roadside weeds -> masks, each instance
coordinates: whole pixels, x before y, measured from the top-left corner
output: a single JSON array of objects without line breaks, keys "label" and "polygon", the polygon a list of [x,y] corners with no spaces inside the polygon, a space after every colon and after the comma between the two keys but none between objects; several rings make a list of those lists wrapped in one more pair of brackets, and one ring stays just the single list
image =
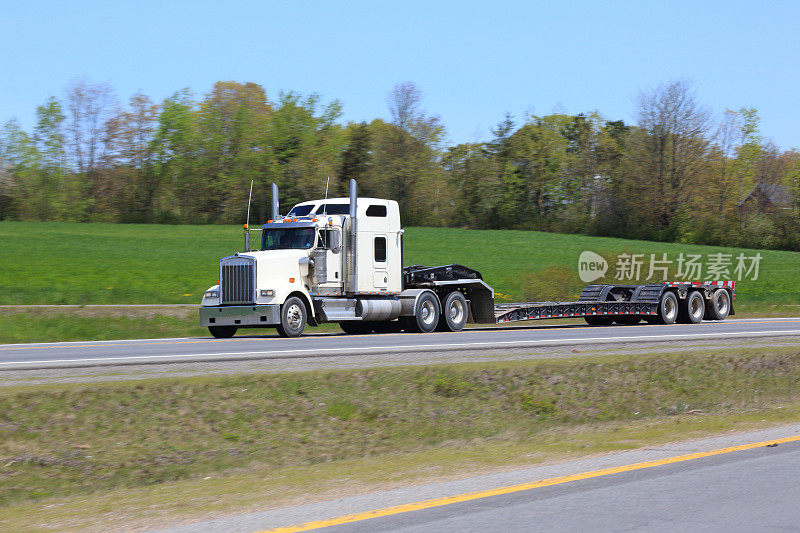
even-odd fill
[{"label": "roadside weeds", "polygon": [[493,362],[335,371],[143,380],[119,383],[18,387],[0,392],[0,524],[10,529],[62,528],[77,529],[161,524],[184,517],[206,517],[360,493],[402,485],[497,470],[797,420],[800,416],[800,349],[796,347],[708,350],[701,354],[610,355],[568,360]]}]

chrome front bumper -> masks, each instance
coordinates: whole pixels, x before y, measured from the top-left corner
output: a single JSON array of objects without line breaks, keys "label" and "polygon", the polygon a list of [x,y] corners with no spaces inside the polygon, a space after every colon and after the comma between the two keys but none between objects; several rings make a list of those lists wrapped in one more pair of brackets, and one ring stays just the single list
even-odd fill
[{"label": "chrome front bumper", "polygon": [[220,306],[200,307],[200,326],[273,326],[280,323],[280,305],[274,304],[272,305],[230,306]]}]

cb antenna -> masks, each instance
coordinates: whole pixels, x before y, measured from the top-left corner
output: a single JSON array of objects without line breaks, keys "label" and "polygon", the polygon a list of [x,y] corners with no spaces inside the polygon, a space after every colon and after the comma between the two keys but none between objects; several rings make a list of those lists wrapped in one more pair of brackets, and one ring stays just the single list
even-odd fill
[{"label": "cb antenna", "polygon": [[244,251],[249,252],[249,218],[251,203],[252,196],[253,180],[251,180],[248,202],[247,213],[246,218],[246,222],[244,226]]},{"label": "cb antenna", "polygon": [[324,217],[327,213],[327,204],[328,190],[330,178],[328,175],[326,183],[325,198],[323,206],[323,212],[322,214]]}]

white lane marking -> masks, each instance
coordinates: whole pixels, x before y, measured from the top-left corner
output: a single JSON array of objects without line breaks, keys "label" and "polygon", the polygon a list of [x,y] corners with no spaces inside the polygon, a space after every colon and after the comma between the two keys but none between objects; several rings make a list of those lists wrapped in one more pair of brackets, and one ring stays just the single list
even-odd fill
[{"label": "white lane marking", "polygon": [[700,333],[599,337],[558,339],[543,339],[519,341],[503,341],[392,346],[393,345],[341,348],[280,350],[239,352],[207,353],[133,356],[93,358],[0,362],[1,366],[20,365],[82,363],[112,361],[177,360],[196,358],[252,357],[268,355],[278,356],[308,354],[313,355],[333,355],[357,352],[375,352],[379,353],[390,352],[412,352],[416,350],[430,351],[475,348],[523,347],[548,344],[595,343],[655,339],[721,337],[761,337],[795,335],[800,336],[800,329],[792,330]]},{"label": "white lane marking", "polygon": [[[24,343],[0,344],[0,348],[20,346],[33,348],[70,345],[93,344],[144,343],[144,342],[165,341],[206,340],[210,342],[218,342],[218,340],[202,337],[186,337],[182,338],[158,338],[136,339],[99,340],[77,341],[62,341],[46,343]],[[565,329],[564,326],[577,326],[588,329],[593,327],[578,323],[572,324],[548,324],[546,319],[537,320],[517,321],[504,326],[488,324],[478,324],[477,328],[466,328],[459,333],[478,333],[495,330],[500,331],[518,329],[532,329],[534,322],[538,326],[550,326],[554,329]],[[737,318],[733,317],[724,321],[704,321],[693,326],[709,326],[734,325],[739,321],[751,323],[756,322],[785,321],[800,321],[800,317]],[[312,336],[324,336],[330,334],[322,332],[311,332]],[[254,340],[250,338],[227,339],[237,341]],[[563,320],[570,319],[578,320],[582,317],[564,317]],[[335,336],[340,336],[340,332],[334,332]],[[379,336],[386,337],[386,334],[378,334]],[[656,327],[664,325],[655,324]]]},{"label": "white lane marking", "polygon": [[[753,318],[749,318],[745,317],[741,318],[733,317],[729,317],[727,320],[734,322],[738,320],[745,321],[759,322],[763,321],[786,320],[798,320],[799,317],[773,317]],[[715,321],[706,321],[712,323]]]},{"label": "white lane marking", "polygon": [[190,338],[157,338],[135,339],[98,340],[94,341],[63,341],[47,343],[26,343],[4,344],[0,344],[0,347],[24,346],[29,347],[43,347],[67,345],[92,344],[100,344],[98,343],[113,345],[113,344],[130,342],[131,343],[135,343],[159,341],[175,341],[195,339],[202,339],[202,337],[198,338]]}]

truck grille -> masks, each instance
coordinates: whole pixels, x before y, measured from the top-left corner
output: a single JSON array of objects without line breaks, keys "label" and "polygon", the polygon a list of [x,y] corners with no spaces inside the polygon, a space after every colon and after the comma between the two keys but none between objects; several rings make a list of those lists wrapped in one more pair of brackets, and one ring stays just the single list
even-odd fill
[{"label": "truck grille", "polygon": [[241,257],[223,259],[220,263],[221,301],[222,304],[246,304],[254,302],[255,273],[254,262],[251,258]]}]

